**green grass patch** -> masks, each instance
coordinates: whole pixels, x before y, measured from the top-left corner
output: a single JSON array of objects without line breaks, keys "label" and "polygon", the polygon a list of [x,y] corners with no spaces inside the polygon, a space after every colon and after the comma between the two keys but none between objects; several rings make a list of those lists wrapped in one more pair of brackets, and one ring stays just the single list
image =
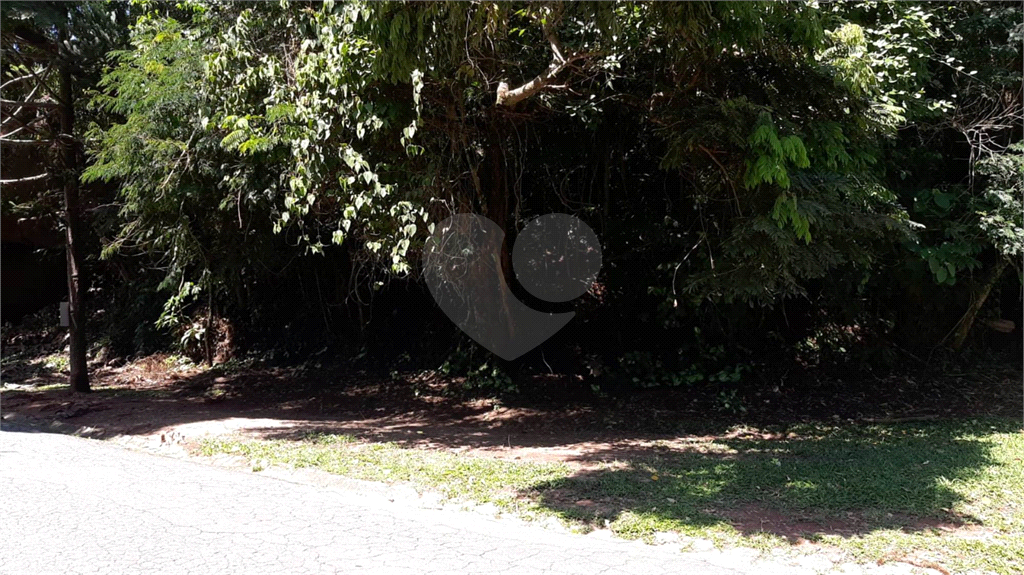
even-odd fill
[{"label": "green grass patch", "polygon": [[[200,446],[203,454],[234,453],[255,461],[317,468],[358,479],[406,482],[443,493],[448,498],[491,503],[527,516],[554,515],[579,526],[605,525],[624,538],[648,538],[658,531],[671,531],[724,543],[766,548],[785,546],[797,536],[843,548],[861,561],[910,557],[936,562],[954,572],[972,570],[1003,574],[1017,573],[1024,560],[1024,438],[1019,421],[985,420],[862,426],[808,426],[788,429],[784,438],[762,439],[759,435],[695,440],[685,449],[659,449],[658,454],[617,461],[575,473],[567,465],[474,458],[441,451],[405,448],[391,443],[366,443],[347,436],[312,436],[300,441],[252,441],[209,439]],[[757,518],[775,518],[759,528]]]},{"label": "green grass patch", "polygon": [[204,440],[199,448],[201,454],[229,453],[245,457],[261,466],[265,463],[316,468],[332,473],[362,480],[409,483],[419,488],[439,492],[449,499],[494,504],[503,509],[529,513],[530,502],[522,500],[519,494],[533,486],[569,476],[572,470],[565,464],[542,464],[462,456],[446,452],[404,448],[392,443],[363,443],[349,436],[316,434],[299,441],[280,440],[268,441],[244,441],[216,438]]},{"label": "green grass patch", "polygon": [[70,368],[69,358],[68,354],[62,353],[55,353],[44,357],[42,361],[42,366],[46,369],[57,372],[67,372]]}]

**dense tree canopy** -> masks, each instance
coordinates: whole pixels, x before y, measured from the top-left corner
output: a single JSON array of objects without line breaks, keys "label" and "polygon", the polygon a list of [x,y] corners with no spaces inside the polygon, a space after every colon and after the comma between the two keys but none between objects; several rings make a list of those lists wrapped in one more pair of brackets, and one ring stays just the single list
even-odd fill
[{"label": "dense tree canopy", "polygon": [[478,373],[483,360],[433,308],[418,278],[422,243],[438,221],[455,212],[483,213],[505,230],[510,244],[528,219],[553,211],[577,215],[601,237],[605,266],[589,294],[570,305],[579,313],[574,325],[514,367],[555,369],[644,386],[739,381],[766,367],[844,363],[886,369],[896,356],[984,342],[975,318],[1020,320],[1020,260],[1024,246],[1021,128],[1022,13],[1017,2],[327,2],[262,3],[141,2],[130,9],[130,41],[93,61],[107,67],[90,88],[89,122],[77,126],[90,154],[83,183],[109,183],[91,201],[117,204],[118,212],[92,219],[110,292],[119,290],[114,323],[129,317],[139,326],[110,337],[128,351],[150,351],[172,332],[175,344],[211,357],[218,342],[295,354],[363,348],[389,366],[404,352],[422,364]]}]

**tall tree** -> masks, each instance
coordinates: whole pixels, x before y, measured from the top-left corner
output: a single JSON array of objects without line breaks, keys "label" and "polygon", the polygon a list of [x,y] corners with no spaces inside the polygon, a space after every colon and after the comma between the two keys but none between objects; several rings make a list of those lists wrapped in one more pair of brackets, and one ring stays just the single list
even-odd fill
[{"label": "tall tree", "polygon": [[84,262],[82,243],[83,226],[79,182],[83,163],[81,142],[76,133],[76,102],[78,95],[88,88],[107,50],[117,45],[123,35],[125,16],[115,4],[55,3],[5,3],[2,9],[2,51],[3,55],[2,134],[0,141],[5,147],[44,148],[43,172],[3,181],[4,187],[29,184],[45,179],[47,190],[62,193],[66,244],[68,298],[70,317],[70,385],[74,391],[87,392],[90,388],[86,359],[87,352]]},{"label": "tall tree", "polygon": [[[203,305],[243,319],[268,314],[252,324],[300,325],[278,313],[281,297],[267,295],[287,277],[299,291],[313,279],[326,326],[330,308],[377,290],[388,271],[401,275],[417,270],[420,241],[449,213],[474,211],[495,220],[512,246],[518,229],[533,215],[554,211],[574,212],[599,230],[608,264],[599,280],[608,292],[601,305],[612,337],[595,328],[589,350],[611,356],[634,344],[678,361],[703,345],[693,328],[732,345],[818,345],[825,332],[887,336],[913,325],[879,305],[903,283],[931,291],[921,299],[945,304],[957,267],[965,272],[1017,254],[1019,191],[1005,146],[1019,140],[1016,111],[999,129],[1000,163],[952,162],[959,151],[910,138],[949,137],[948,121],[966,126],[965,88],[973,68],[996,76],[1019,56],[1019,4],[987,8],[946,3],[508,2],[349,2],[251,4],[186,2],[153,10],[134,22],[131,49],[115,53],[94,103],[122,120],[92,131],[86,178],[118,183],[122,202],[118,232],[104,253],[148,251],[167,298],[161,325],[178,329],[184,343],[201,340]],[[295,248],[342,261],[327,273],[303,279]],[[947,195],[977,163],[972,204],[954,204]],[[972,79],[970,86],[1019,86],[1019,79]],[[1010,112],[1019,109],[1017,91],[999,92]],[[989,57],[993,25],[1006,45]],[[936,343],[921,330],[911,330],[913,341]],[[903,151],[935,156],[915,160]]]}]

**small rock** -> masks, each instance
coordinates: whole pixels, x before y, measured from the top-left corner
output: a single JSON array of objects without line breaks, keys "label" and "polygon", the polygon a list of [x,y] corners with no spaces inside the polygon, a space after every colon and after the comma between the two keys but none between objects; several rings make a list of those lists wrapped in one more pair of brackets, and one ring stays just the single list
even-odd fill
[{"label": "small rock", "polygon": [[551,529],[563,529],[564,527],[562,523],[555,517],[548,517],[542,524],[544,528]]},{"label": "small rock", "polygon": [[677,533],[667,532],[658,532],[654,534],[653,540],[656,545],[660,545],[674,543],[680,542]]}]

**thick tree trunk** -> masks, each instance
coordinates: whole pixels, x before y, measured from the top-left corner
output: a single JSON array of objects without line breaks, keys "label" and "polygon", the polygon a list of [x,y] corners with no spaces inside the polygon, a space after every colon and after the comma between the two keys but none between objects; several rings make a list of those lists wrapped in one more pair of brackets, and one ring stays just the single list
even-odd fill
[{"label": "thick tree trunk", "polygon": [[64,195],[69,312],[70,320],[70,373],[69,382],[72,389],[77,392],[89,392],[90,388],[86,355],[85,316],[83,285],[83,262],[79,242],[81,235],[81,210],[79,198],[79,173],[78,156],[73,134],[74,120],[73,79],[67,64],[60,63],[60,92],[63,105],[59,108],[60,132],[58,137],[60,172]]},{"label": "thick tree trunk", "polygon": [[1003,257],[993,270],[974,298],[969,308],[955,329],[953,340],[950,346],[955,350],[960,350],[966,341],[978,313],[983,307],[986,300],[995,284],[998,282],[1007,266],[1007,260]]},{"label": "thick tree trunk", "polygon": [[[510,248],[514,241],[514,222],[510,221],[513,209],[510,196],[502,137],[497,126],[493,124],[487,129],[486,156],[489,170],[483,205],[487,217],[496,223],[505,235],[500,251],[498,264],[493,271],[501,276],[507,284],[511,284],[514,280]],[[500,301],[484,304],[490,306],[496,306],[497,312],[501,317],[499,323],[505,327],[508,340],[513,342],[517,328],[511,309],[507,290],[501,290]],[[495,359],[509,377],[516,388],[521,388],[523,381],[523,375],[520,358],[509,361],[499,358]]]},{"label": "thick tree trunk", "polygon": [[[486,216],[496,223],[505,234],[505,240],[501,248],[500,261],[497,271],[501,273],[507,282],[511,282],[513,277],[510,248],[514,239],[510,234],[511,230],[509,223],[510,208],[504,156],[500,134],[491,128],[488,132],[487,158],[490,164],[490,180],[485,203]],[[515,327],[510,314],[509,303],[503,300],[500,305],[507,319],[507,325],[510,331],[509,336],[514,335]]]}]

